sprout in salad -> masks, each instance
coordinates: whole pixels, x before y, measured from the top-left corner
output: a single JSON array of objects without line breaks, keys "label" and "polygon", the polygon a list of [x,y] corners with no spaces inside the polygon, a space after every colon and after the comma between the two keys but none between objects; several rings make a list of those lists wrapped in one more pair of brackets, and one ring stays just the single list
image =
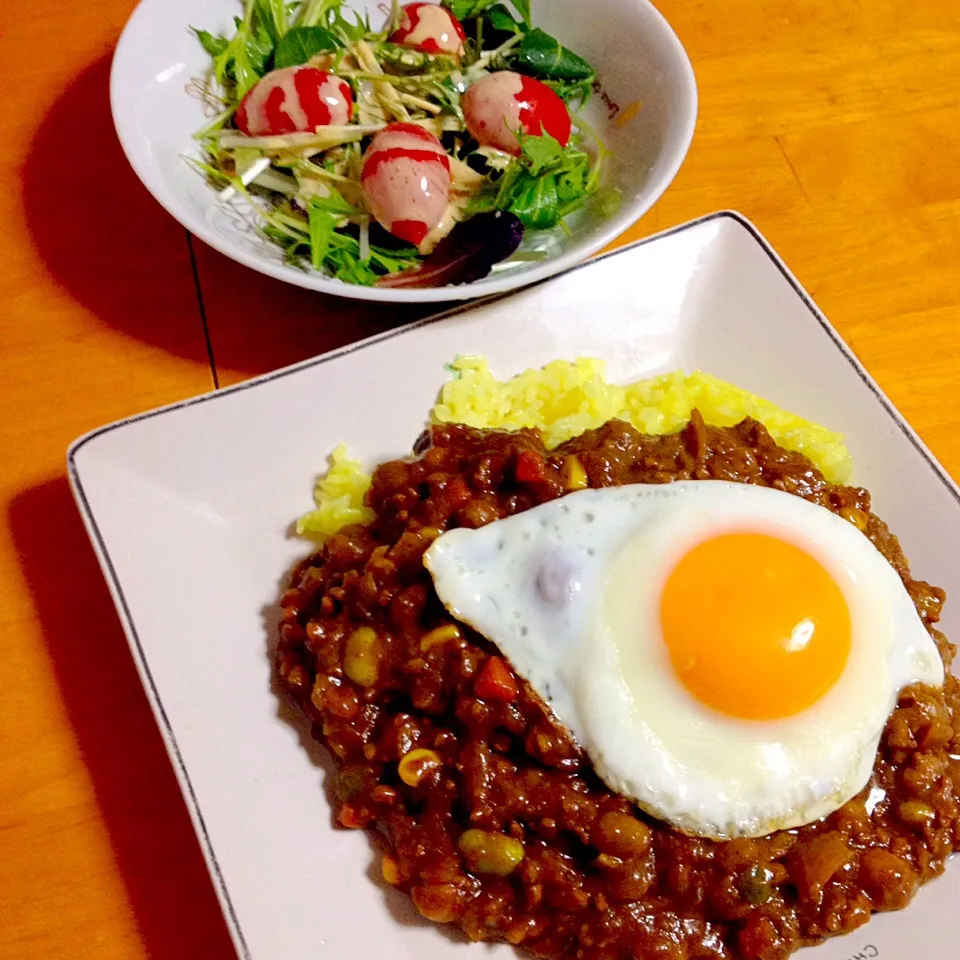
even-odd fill
[{"label": "sprout in salad", "polygon": [[443,0],[443,4],[393,2],[385,24],[378,30],[339,0],[245,0],[231,37],[193,30],[212,60],[205,88],[217,104],[216,114],[196,136],[204,155],[195,165],[227,200],[238,195],[254,206],[263,234],[282,248],[289,262],[353,284],[405,287],[471,282],[486,275],[501,259],[530,257],[516,251],[525,230],[569,229],[563,221],[600,190],[601,170],[608,151],[577,113],[589,97],[595,73],[589,63],[532,24],[529,0]]}]

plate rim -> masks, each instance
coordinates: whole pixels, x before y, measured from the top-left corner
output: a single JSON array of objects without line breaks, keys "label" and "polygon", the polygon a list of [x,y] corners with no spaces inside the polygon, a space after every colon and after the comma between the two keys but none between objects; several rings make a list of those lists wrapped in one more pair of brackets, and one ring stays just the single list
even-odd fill
[{"label": "plate rim", "polygon": [[[556,279],[556,275],[541,279],[525,287],[461,303],[453,307],[243,382],[197,395],[112,422],[85,433],[71,443],[66,454],[67,477],[80,514],[115,605],[146,696],[162,736],[234,944],[242,960],[255,960],[248,947],[187,768],[139,637],[138,630],[106,544],[86,494],[78,454],[101,436],[146,420],[228,396],[321,365],[460,314],[506,299]],[[713,222],[729,222],[740,226],[767,256],[847,362],[960,507],[960,488],[871,376],[758,228],[745,215],[727,208],[675,226],[572,267],[559,276],[586,269],[598,262],[627,254],[636,249]]]},{"label": "plate rim", "polygon": [[126,160],[144,188],[169,216],[189,233],[232,261],[267,276],[313,292],[348,299],[380,303],[439,303],[453,301],[475,302],[487,296],[495,296],[529,287],[580,265],[649,213],[676,178],[689,153],[699,120],[699,89],[691,57],[673,27],[651,0],[633,0],[648,9],[663,30],[666,43],[673,49],[689,87],[684,107],[690,111],[680,131],[681,149],[661,176],[662,188],[645,202],[635,206],[626,203],[623,210],[608,218],[591,241],[581,247],[566,251],[518,275],[521,281],[497,290],[497,285],[510,279],[483,278],[480,282],[490,281],[491,293],[472,294],[473,283],[449,287],[391,290],[387,299],[381,289],[351,284],[306,272],[290,272],[278,263],[252,255],[232,245],[217,231],[197,218],[179,215],[175,204],[164,197],[147,165],[139,159],[127,126],[121,119],[119,66],[136,33],[138,22],[152,0],[139,0],[124,24],[110,62],[109,99],[112,125]]}]

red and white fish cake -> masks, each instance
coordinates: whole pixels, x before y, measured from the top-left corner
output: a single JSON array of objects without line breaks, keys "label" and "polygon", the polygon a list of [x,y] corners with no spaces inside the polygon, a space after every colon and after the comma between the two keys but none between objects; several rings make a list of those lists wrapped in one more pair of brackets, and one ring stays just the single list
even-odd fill
[{"label": "red and white fish cake", "polygon": [[399,26],[389,38],[391,42],[414,48],[429,54],[445,54],[459,58],[464,51],[465,32],[459,20],[447,9],[434,3],[418,2],[403,7]]},{"label": "red and white fish cake", "polygon": [[572,127],[570,115],[562,99],[550,88],[538,80],[510,71],[498,71],[481,78],[470,86],[463,97],[462,105],[468,131],[482,146],[489,146],[514,154],[520,153],[516,131],[538,136],[546,132],[565,146],[569,143]]},{"label": "red and white fish cake", "polygon": [[393,123],[377,133],[364,155],[364,162],[361,177],[368,208],[377,221],[394,236],[419,246],[433,229],[438,226],[448,205],[451,184],[450,161],[439,139],[422,127],[407,123]]},{"label": "red and white fish cake", "polygon": [[342,78],[310,66],[302,65],[274,70],[264,76],[244,97],[235,115],[236,126],[245,134],[251,136],[283,135],[298,132],[312,132],[319,126],[349,124],[353,109],[353,95],[350,87]]}]

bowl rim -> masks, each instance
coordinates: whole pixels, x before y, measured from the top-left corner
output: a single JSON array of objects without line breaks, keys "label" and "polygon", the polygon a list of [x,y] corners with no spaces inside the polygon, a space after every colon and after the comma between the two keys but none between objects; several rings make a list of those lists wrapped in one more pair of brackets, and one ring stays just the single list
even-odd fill
[{"label": "bowl rim", "polygon": [[235,245],[201,219],[167,198],[169,188],[144,160],[123,117],[127,90],[122,87],[120,75],[139,37],[139,21],[151,9],[164,0],[139,0],[124,26],[112,56],[109,85],[110,110],[115,132],[127,161],[142,184],[164,210],[192,235],[228,258],[259,273],[301,288],[329,295],[369,302],[398,303],[431,303],[469,300],[498,295],[528,286],[572,268],[600,251],[646,214],[663,194],[676,176],[690,149],[698,118],[699,100],[696,78],[690,58],[675,31],[660,11],[648,0],[629,0],[629,4],[645,8],[676,64],[684,91],[678,114],[678,146],[669,162],[659,174],[644,185],[644,199],[624,203],[620,210],[606,220],[590,239],[525,271],[456,286],[415,289],[396,289],[358,286],[307,271],[292,270],[289,266],[249,252]]}]

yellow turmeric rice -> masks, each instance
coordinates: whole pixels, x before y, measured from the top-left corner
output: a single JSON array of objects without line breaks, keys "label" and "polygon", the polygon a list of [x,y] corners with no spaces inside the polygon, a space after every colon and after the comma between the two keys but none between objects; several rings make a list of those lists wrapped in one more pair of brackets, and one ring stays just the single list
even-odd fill
[{"label": "yellow turmeric rice", "polygon": [[[673,433],[687,422],[695,407],[709,425],[730,426],[749,416],[761,422],[780,446],[803,453],[832,482],[847,482],[852,466],[843,436],[788,412],[766,400],[708,374],[675,372],[621,386],[605,380],[605,362],[594,358],[554,361],[539,369],[529,369],[509,380],[497,380],[484,357],[462,356],[450,365],[452,379],[445,383],[430,414],[431,422],[457,422],[480,428],[517,429],[524,427],[540,428],[550,449],[615,417],[629,422],[646,435]],[[323,539],[347,524],[369,522],[373,515],[363,502],[371,480],[360,462],[350,458],[342,444],[331,454],[327,473],[320,478],[314,491],[315,509],[304,515],[297,524],[298,534]]]}]

